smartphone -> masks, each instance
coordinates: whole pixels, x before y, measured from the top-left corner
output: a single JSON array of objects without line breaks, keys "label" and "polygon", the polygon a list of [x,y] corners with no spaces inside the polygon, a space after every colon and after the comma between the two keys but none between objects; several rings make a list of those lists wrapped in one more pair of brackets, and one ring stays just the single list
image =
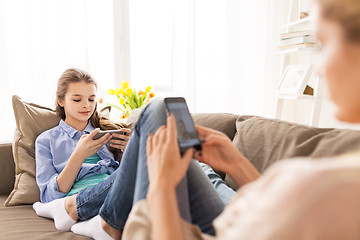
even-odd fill
[{"label": "smartphone", "polygon": [[113,133],[126,135],[126,133],[121,131],[120,129],[116,129],[114,130],[100,130],[93,138],[93,140],[96,140],[100,138],[106,134],[106,133],[110,133],[111,136]]},{"label": "smartphone", "polygon": [[187,106],[185,99],[181,97],[171,97],[163,99],[166,106],[166,110],[174,115],[176,122],[177,131],[178,135],[178,141],[180,149],[180,153],[183,154],[186,150],[190,148],[194,148],[198,151],[201,151],[201,144],[193,121]]}]

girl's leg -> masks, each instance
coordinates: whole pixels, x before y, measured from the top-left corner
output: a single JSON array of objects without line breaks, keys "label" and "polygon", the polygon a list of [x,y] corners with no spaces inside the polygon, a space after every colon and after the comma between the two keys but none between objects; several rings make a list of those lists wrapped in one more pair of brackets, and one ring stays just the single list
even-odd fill
[{"label": "girl's leg", "polygon": [[[91,218],[99,214],[99,211],[105,200],[114,182],[119,171],[118,169],[112,173],[108,178],[97,184],[92,187],[81,190],[76,196],[76,213],[79,219],[83,221]],[[71,212],[69,215],[71,216]]]},{"label": "girl's leg", "polygon": [[[124,153],[123,158],[117,173],[115,181],[111,188],[99,213],[102,219],[103,219],[112,227],[116,229],[123,229],[134,202],[135,202],[146,197],[149,182],[148,180],[146,158],[146,146],[147,138],[150,132],[155,133],[158,128],[166,123],[166,113],[163,99],[155,99],[143,110],[133,130],[133,132],[127,147]],[[179,202],[185,206],[180,205],[180,212],[182,217],[190,222],[190,216],[186,183],[186,178],[179,185],[177,191],[185,200]]]},{"label": "girl's leg", "polygon": [[[187,186],[189,195],[189,199],[192,221],[192,223],[199,226],[202,232],[210,234],[215,236],[215,231],[212,224],[214,219],[221,213],[229,200],[236,195],[235,191],[225,185],[219,175],[215,176],[216,175],[211,176],[213,182],[223,185],[219,188],[215,188],[213,184],[209,180],[209,178],[204,171],[200,165],[198,161],[193,160],[190,164],[187,174],[188,185]],[[213,170],[207,169],[211,174]]]},{"label": "girl's leg", "polygon": [[224,202],[226,206],[232,199],[236,194],[236,192],[226,184],[224,180],[220,177],[220,175],[215,172],[211,167],[204,163],[198,162],[200,166],[209,179],[216,191]]}]

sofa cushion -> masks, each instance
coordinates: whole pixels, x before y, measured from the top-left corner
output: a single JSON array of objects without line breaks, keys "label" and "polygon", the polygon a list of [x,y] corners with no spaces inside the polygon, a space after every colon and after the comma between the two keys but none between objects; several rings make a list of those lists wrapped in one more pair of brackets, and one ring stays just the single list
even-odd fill
[{"label": "sofa cushion", "polygon": [[195,124],[214,129],[221,132],[225,133],[230,139],[233,139],[235,135],[236,131],[236,127],[235,123],[239,116],[237,115],[226,113],[194,113],[192,114],[191,114]]},{"label": "sofa cushion", "polygon": [[15,168],[12,151],[12,144],[11,142],[7,142],[5,143],[1,143],[0,146],[0,194],[9,194],[12,190],[14,185],[15,177]]},{"label": "sofa cushion", "polygon": [[13,96],[12,100],[16,123],[16,129],[13,144],[13,153],[15,164],[16,179],[15,180],[14,188],[8,197],[5,203],[6,206],[10,206],[22,204],[31,204],[40,200],[40,193],[35,178],[36,177],[35,170],[35,140],[40,133],[57,125],[61,118],[51,109],[34,104],[24,102],[17,96]]},{"label": "sofa cushion", "polygon": [[333,156],[349,152],[360,150],[360,131],[342,129],[320,128],[311,127],[279,120],[250,116],[242,116],[237,120],[236,125],[237,132],[234,138],[233,142],[237,147],[254,165],[261,173],[272,164],[281,159],[305,156],[315,158]]},{"label": "sofa cushion", "polygon": [[0,239],[12,240],[27,239],[48,239],[77,240],[77,239],[81,240],[92,239],[87,237],[75,234],[71,232],[63,232],[56,230],[54,224],[53,220],[37,216],[31,205],[14,206],[10,208],[3,206],[4,202],[6,198],[6,195],[0,195]]},{"label": "sofa cushion", "polygon": [[[195,124],[214,129],[220,131],[224,133],[232,140],[234,136],[236,131],[235,121],[240,117],[237,115],[226,113],[192,113],[191,115],[193,119]],[[126,124],[131,128],[133,128],[136,122],[139,117],[142,110],[143,109],[135,109],[131,114],[127,120]]]}]

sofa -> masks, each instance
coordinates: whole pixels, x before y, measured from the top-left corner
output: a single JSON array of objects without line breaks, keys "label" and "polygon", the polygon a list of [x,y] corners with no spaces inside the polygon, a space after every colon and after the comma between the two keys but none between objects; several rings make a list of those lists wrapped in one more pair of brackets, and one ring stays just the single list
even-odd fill
[{"label": "sofa", "polygon": [[[220,113],[192,114],[195,123],[203,126],[212,128],[223,132],[230,138],[237,147],[254,165],[262,174],[273,163],[282,159],[304,156],[310,157],[316,161],[322,158],[333,156],[353,151],[360,150],[360,131],[342,129],[320,128],[316,128],[273,119],[253,116],[241,116],[232,114]],[[18,150],[14,147],[16,142],[0,143],[0,240],[20,239],[89,239],[89,238],[68,232],[61,232],[56,230],[52,220],[38,217],[33,210],[31,204],[34,200],[29,201],[25,204],[17,203],[10,206],[4,206],[4,202],[8,202],[7,198],[13,194],[15,190],[19,176],[25,168],[20,166],[18,161],[14,161],[14,156],[19,157],[12,152]],[[237,187],[233,180],[225,174],[219,172],[229,186],[236,190]],[[133,127],[139,113],[131,115],[128,122],[130,127]],[[17,131],[21,131],[20,126],[17,124]]]}]

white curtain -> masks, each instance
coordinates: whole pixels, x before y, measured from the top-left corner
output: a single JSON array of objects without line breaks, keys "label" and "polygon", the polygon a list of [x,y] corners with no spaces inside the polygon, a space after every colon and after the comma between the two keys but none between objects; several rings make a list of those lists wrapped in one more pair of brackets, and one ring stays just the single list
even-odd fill
[{"label": "white curtain", "polygon": [[248,1],[232,0],[154,0],[150,2],[146,0],[131,0],[130,5],[131,77],[132,84],[136,86],[153,85],[158,95],[185,96],[192,112],[229,112],[239,114],[255,114],[265,116],[272,116],[274,111],[276,87],[278,82],[278,71],[274,71],[280,59],[273,54],[276,48],[276,40],[280,30],[273,27],[281,25],[275,15],[279,1],[257,0]]},{"label": "white curtain", "polygon": [[183,96],[187,99],[191,112],[228,112],[238,114],[254,114],[264,116],[272,116],[274,111],[276,90],[279,79],[279,58],[274,55],[280,30],[279,12],[280,0],[254,0],[250,1],[234,0],[106,0],[102,1],[90,0],[0,0],[0,85],[1,112],[7,115],[1,118],[1,141],[11,139],[14,127],[14,121],[11,106],[11,94],[17,94],[27,101],[53,107],[57,79],[66,68],[77,67],[89,71],[100,84],[100,96],[106,96],[106,90],[124,80],[129,80],[132,87],[142,89],[149,85],[153,87],[157,96]]},{"label": "white curtain", "polygon": [[1,129],[0,141],[11,140],[15,126],[11,102],[11,95],[16,94],[26,101],[35,103],[53,108],[55,99],[56,82],[64,70],[71,67],[81,68],[89,72],[99,84],[101,96],[108,88],[115,86],[115,76],[114,54],[115,44],[121,44],[120,40],[115,43],[114,38],[113,0],[107,0],[101,1],[91,0],[0,0],[0,95],[2,116],[0,125]]}]

